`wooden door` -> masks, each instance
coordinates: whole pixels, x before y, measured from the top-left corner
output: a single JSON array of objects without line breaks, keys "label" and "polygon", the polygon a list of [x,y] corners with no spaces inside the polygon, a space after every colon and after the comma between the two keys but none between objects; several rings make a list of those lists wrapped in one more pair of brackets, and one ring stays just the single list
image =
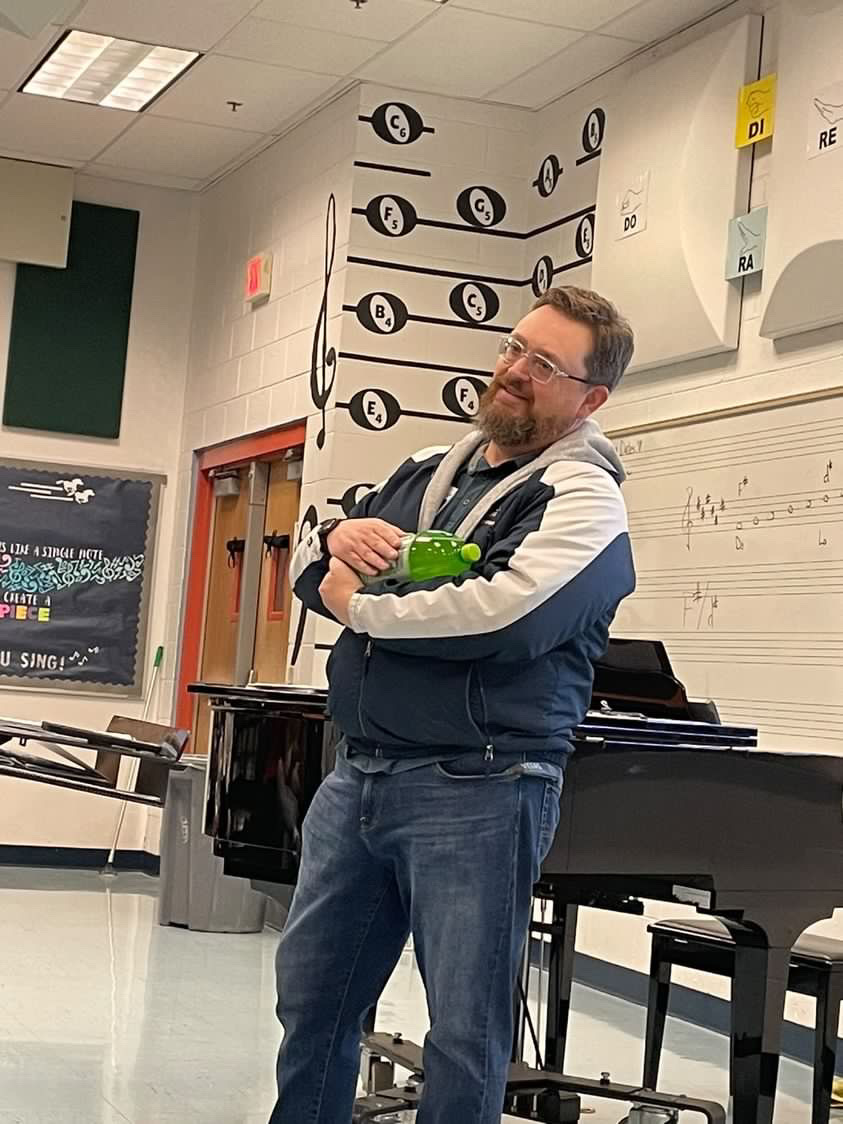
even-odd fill
[{"label": "wooden door", "polygon": [[[238,471],[239,495],[217,497],[215,503],[211,544],[204,630],[199,676],[203,682],[233,684],[240,605],[240,590],[244,547],[249,505],[248,466]],[[211,716],[207,697],[198,697],[191,746],[192,752],[207,753]]]},{"label": "wooden door", "polygon": [[264,545],[253,663],[254,677],[257,682],[286,682],[289,626],[292,596],[289,580],[289,561],[294,545],[294,531],[300,503],[300,478],[288,479],[289,475],[301,467],[301,463],[278,461],[270,465],[264,532]]}]

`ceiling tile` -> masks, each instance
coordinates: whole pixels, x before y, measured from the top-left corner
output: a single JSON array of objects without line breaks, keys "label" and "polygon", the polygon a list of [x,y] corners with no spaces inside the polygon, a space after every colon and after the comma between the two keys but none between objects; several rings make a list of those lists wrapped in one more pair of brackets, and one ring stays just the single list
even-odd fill
[{"label": "ceiling tile", "polygon": [[9,89],[18,88],[29,75],[60,33],[56,27],[48,27],[38,36],[32,40],[5,30],[0,30],[0,85]]},{"label": "ceiling tile", "polygon": [[68,160],[72,162],[90,160],[136,120],[136,115],[119,110],[31,95],[16,94],[0,110],[0,148],[21,153],[31,152],[58,161]]},{"label": "ceiling tile", "polygon": [[358,72],[361,77],[389,84],[460,96],[482,97],[490,90],[515,78],[528,66],[543,61],[580,37],[579,32],[450,8],[445,8],[437,19],[427,22]]},{"label": "ceiling tile", "polygon": [[243,21],[234,32],[220,43],[215,53],[301,69],[318,73],[344,76],[352,72],[384,47],[383,41],[345,36],[331,32],[299,27],[270,20],[249,18]]},{"label": "ceiling tile", "polygon": [[[210,55],[203,59],[151,107],[150,114],[237,129],[268,133],[323,95],[337,83],[333,76],[320,75],[221,56]],[[243,103],[234,113],[228,101]]]},{"label": "ceiling tile", "polygon": [[132,129],[101,155],[101,162],[129,169],[135,168],[149,172],[177,176],[190,179],[206,179],[222,169],[238,157],[256,146],[262,139],[261,134],[197,124],[190,124],[159,117],[145,116],[136,122]]},{"label": "ceiling tile", "polygon": [[723,6],[723,0],[682,0],[681,4],[673,0],[645,0],[637,8],[605,25],[601,30],[607,34],[636,41],[640,43],[650,43],[663,38]]},{"label": "ceiling tile", "polygon": [[538,108],[559,97],[608,69],[636,51],[636,44],[599,35],[587,35],[552,59],[512,82],[495,90],[492,96],[496,100],[532,108]]},{"label": "ceiling tile", "polygon": [[97,162],[93,162],[86,165],[82,175],[164,188],[191,191],[199,188],[204,184],[203,180],[164,175],[160,173],[149,173],[135,169],[123,168]]},{"label": "ceiling tile", "polygon": [[346,0],[263,0],[254,11],[253,16],[314,29],[331,31],[344,35],[392,42],[425,19],[435,17],[439,9],[428,0],[388,0],[388,3],[376,2],[357,10]]},{"label": "ceiling tile", "polygon": [[80,13],[72,22],[72,26],[97,33],[179,48],[207,51],[236,25],[256,5],[256,0],[152,0],[89,0]]},{"label": "ceiling tile", "polygon": [[587,31],[594,30],[609,20],[617,17],[635,6],[641,0],[516,0],[450,0],[450,7],[501,15],[555,26]]}]

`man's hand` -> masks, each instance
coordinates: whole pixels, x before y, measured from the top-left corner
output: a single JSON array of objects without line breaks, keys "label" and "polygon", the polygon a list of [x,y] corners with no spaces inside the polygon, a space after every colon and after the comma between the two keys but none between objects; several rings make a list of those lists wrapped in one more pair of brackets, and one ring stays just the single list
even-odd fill
[{"label": "man's hand", "polygon": [[352,518],[341,521],[327,537],[327,548],[333,559],[337,559],[360,573],[372,576],[384,570],[397,558],[403,532],[392,524],[377,518]]},{"label": "man's hand", "polygon": [[[332,557],[329,564],[329,572],[319,585],[319,593],[325,606],[342,625],[349,626],[349,605],[351,598],[363,585],[359,575],[350,567],[336,557]],[[366,522],[380,522],[374,519]]]}]

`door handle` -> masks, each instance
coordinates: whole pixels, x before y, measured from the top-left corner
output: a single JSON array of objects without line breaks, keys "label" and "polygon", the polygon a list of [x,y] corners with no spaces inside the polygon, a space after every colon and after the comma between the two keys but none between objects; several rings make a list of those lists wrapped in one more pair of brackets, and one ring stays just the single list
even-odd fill
[{"label": "door handle", "polygon": [[266,556],[269,557],[273,550],[289,550],[290,544],[290,534],[280,534],[273,531],[272,533],[264,536],[263,540],[265,547]]},{"label": "door handle", "polygon": [[237,564],[237,557],[245,552],[245,539],[239,538],[232,538],[226,542],[225,546],[228,554],[228,564],[229,568],[235,568]]}]

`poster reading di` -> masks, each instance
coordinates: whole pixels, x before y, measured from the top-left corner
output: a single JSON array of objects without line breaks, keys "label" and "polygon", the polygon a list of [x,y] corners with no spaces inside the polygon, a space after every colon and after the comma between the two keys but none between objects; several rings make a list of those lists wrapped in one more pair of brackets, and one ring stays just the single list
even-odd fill
[{"label": "poster reading di", "polygon": [[0,686],[94,691],[132,696],[141,694],[148,608],[160,490],[164,477],[111,472],[101,469],[0,461]]}]

